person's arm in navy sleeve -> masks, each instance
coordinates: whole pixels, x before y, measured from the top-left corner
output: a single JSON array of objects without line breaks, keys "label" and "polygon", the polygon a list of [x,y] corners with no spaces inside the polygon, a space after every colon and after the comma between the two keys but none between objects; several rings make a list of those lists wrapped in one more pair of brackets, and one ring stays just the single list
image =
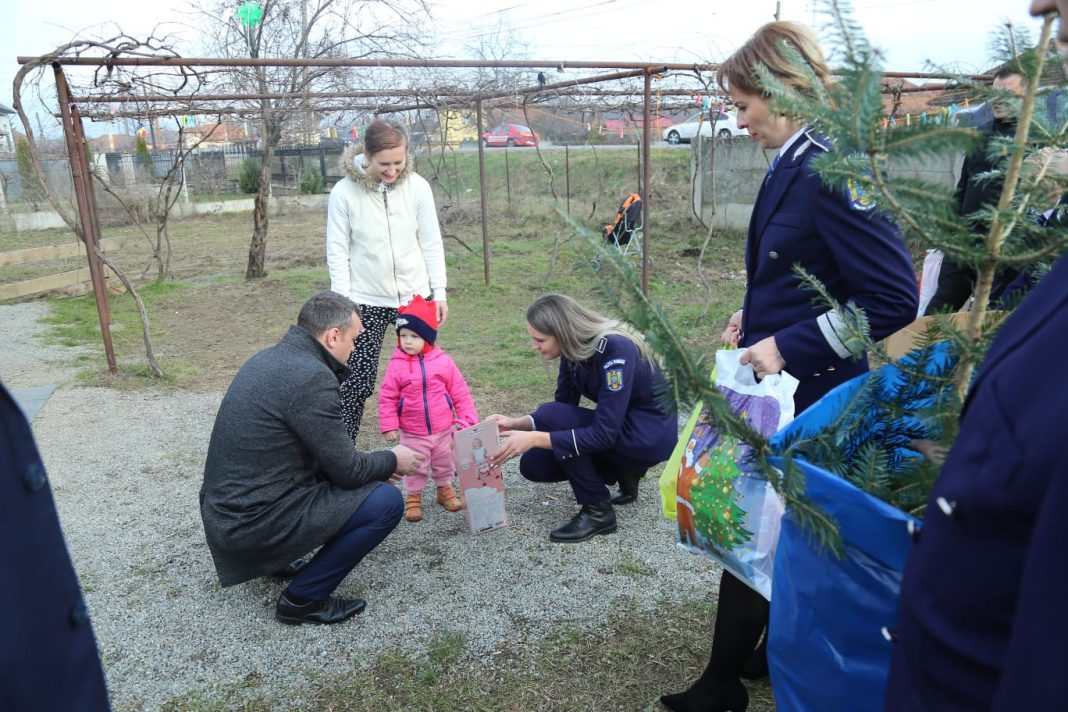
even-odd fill
[{"label": "person's arm in navy sleeve", "polygon": [[640,354],[636,345],[624,337],[608,337],[604,352],[599,359],[591,359],[591,366],[596,367],[600,385],[593,423],[586,427],[550,433],[555,457],[559,459],[608,450],[618,441],[629,406]]},{"label": "person's arm in navy sleeve", "polygon": [[[917,283],[910,257],[897,228],[873,208],[866,210],[853,207],[843,192],[829,190],[821,184],[813,210],[817,232],[835,258],[848,289],[848,301],[863,309],[870,325],[870,334],[873,339],[882,339],[910,323],[915,317],[918,299]],[[833,310],[783,329],[775,334],[776,345],[790,372],[805,375],[818,372],[851,355],[844,343],[846,336],[841,316]]]}]

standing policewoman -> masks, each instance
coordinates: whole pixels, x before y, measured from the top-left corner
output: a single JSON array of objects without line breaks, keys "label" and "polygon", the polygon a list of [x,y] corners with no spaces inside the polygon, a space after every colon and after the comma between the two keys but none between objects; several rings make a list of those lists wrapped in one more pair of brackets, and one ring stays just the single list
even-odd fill
[{"label": "standing policewoman", "polygon": [[[589,310],[568,296],[552,294],[539,298],[526,312],[527,325],[532,347],[546,360],[561,359],[554,402],[542,404],[532,415],[516,418],[494,415],[506,440],[494,458],[495,465],[521,454],[520,472],[526,479],[538,482],[569,481],[581,509],[568,523],[552,531],[549,538],[556,542],[578,542],[617,530],[613,504],[627,504],[636,500],[639,480],[648,468],[668,458],[677,443],[677,417],[673,409],[665,409],[656,398],[663,378],[651,352],[641,336],[622,323]],[[619,481],[620,493],[612,498],[606,485]],[[578,407],[582,396],[597,404],[595,409]]]},{"label": "standing policewoman", "polygon": [[[803,410],[835,386],[868,370],[865,353],[852,354],[846,345],[842,316],[813,300],[814,294],[803,289],[793,269],[798,264],[821,281],[839,304],[851,303],[866,312],[872,338],[881,339],[908,324],[916,314],[917,288],[911,260],[896,228],[875,210],[874,203],[853,186],[847,191],[830,190],[812,169],[811,160],[831,149],[827,140],[797,119],[777,113],[759,84],[758,68],[763,66],[787,88],[802,95],[815,93],[812,78],[829,87],[830,73],[816,39],[809,29],[794,22],[776,22],[765,25],[717,69],[717,82],[728,91],[737,109],[738,126],[747,129],[763,149],[778,149],[757,196],[748,231],[746,258],[748,286],[743,308],[732,316],[722,340],[747,348],[740,361],[751,364],[759,378],[786,370],[800,380],[795,397],[795,413]],[[768,620],[769,602],[726,571],[722,577],[711,656],[706,670],[689,690],[660,698],[673,711],[745,710],[749,696],[740,677],[761,677],[767,670],[764,648],[756,648]],[[794,65],[785,49],[787,44],[808,66],[803,69]]]}]

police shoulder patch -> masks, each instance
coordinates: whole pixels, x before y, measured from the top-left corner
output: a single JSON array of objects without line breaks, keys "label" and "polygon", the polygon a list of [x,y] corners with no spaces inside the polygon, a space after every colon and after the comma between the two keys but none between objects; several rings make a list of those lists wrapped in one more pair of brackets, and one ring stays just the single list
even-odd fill
[{"label": "police shoulder patch", "polygon": [[611,391],[620,391],[624,386],[624,378],[622,368],[610,368],[605,370],[605,377],[606,387]]},{"label": "police shoulder patch", "polygon": [[860,185],[852,179],[847,180],[847,188],[850,208],[854,210],[867,212],[871,210],[875,207],[875,203],[867,189]]}]

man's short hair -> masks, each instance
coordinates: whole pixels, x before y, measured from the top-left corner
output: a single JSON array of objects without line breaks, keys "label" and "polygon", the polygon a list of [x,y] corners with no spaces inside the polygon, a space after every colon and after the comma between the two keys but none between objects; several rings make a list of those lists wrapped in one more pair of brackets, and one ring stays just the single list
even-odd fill
[{"label": "man's short hair", "polygon": [[1024,78],[1024,73],[1019,61],[1015,59],[1008,62],[997,69],[994,74],[994,79],[1005,79],[1011,76],[1018,75],[1022,78]]},{"label": "man's short hair", "polygon": [[359,307],[350,299],[340,294],[330,291],[324,291],[310,298],[302,307],[298,316],[297,325],[316,337],[333,328],[344,328],[350,324],[353,313],[360,315]]}]

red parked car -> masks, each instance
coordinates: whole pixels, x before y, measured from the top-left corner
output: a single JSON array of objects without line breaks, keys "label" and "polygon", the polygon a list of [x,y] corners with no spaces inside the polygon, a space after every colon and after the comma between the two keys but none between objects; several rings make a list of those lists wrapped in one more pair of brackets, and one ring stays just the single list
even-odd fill
[{"label": "red parked car", "polygon": [[539,135],[526,126],[517,124],[504,124],[495,127],[482,135],[483,145],[487,147],[496,146],[537,146],[540,139]]}]

